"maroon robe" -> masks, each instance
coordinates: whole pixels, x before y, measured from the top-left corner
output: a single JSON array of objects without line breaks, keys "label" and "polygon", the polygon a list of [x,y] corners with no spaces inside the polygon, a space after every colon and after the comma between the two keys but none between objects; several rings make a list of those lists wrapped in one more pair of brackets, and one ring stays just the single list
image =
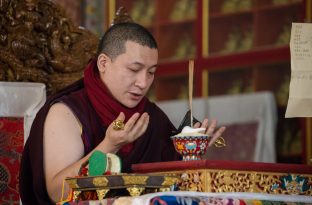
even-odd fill
[{"label": "maroon robe", "polygon": [[[84,88],[82,79],[48,99],[44,106],[39,111],[32,125],[31,131],[23,152],[20,173],[20,195],[24,205],[33,205],[37,204],[41,205],[50,204],[54,204],[49,198],[46,188],[46,184],[44,176],[43,163],[43,131],[45,119],[51,105],[56,102],[62,102],[68,105],[78,118],[82,125],[83,129],[82,139],[84,144],[85,156],[94,149],[104,138],[107,127],[103,127],[100,122],[100,119],[91,104]],[[145,111],[149,113],[150,117],[149,125],[145,134],[136,141],[132,150],[129,154],[125,155],[119,152],[117,154],[121,157],[122,163],[122,172],[131,172],[131,165],[137,163],[154,162],[178,160],[179,156],[175,151],[170,137],[176,129],[162,110],[153,103],[148,101],[145,107]]]}]

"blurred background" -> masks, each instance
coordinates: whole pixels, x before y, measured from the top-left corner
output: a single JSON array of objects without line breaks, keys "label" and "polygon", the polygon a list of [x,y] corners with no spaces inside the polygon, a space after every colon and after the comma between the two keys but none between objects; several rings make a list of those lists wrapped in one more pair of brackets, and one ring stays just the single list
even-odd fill
[{"label": "blurred background", "polygon": [[152,32],[158,41],[160,56],[160,64],[155,82],[149,95],[155,102],[182,99],[187,99],[188,59],[195,59],[195,79],[194,87],[195,97],[209,97],[223,95],[228,95],[266,91],[274,92],[278,113],[278,122],[276,132],[276,149],[278,162],[297,163],[308,163],[311,156],[311,118],[284,118],[287,102],[291,70],[290,65],[290,54],[289,45],[291,26],[291,22],[311,22],[311,2],[303,0],[170,0],[163,1],[149,0],[118,0],[114,1],[90,0],[79,1],[73,0],[54,0],[64,8],[68,16],[72,18],[76,25],[81,25],[101,36],[111,23],[118,8],[125,7],[129,14],[135,22],[142,24]]}]

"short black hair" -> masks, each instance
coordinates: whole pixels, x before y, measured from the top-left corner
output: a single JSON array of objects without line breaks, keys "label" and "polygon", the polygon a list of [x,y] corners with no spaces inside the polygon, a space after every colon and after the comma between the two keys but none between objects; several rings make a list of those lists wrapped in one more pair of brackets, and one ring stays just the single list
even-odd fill
[{"label": "short black hair", "polygon": [[115,24],[108,29],[103,36],[100,42],[98,47],[97,56],[104,52],[107,55],[113,60],[118,56],[126,52],[125,47],[125,43],[128,41],[132,41],[144,46],[157,49],[157,43],[152,34],[144,27],[136,23],[130,22],[120,23]]}]

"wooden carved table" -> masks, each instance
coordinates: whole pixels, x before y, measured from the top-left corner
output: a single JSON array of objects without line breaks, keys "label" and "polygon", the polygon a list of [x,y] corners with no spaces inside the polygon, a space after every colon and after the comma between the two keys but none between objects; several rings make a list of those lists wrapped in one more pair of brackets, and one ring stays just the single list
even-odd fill
[{"label": "wooden carved table", "polygon": [[76,201],[81,199],[80,195],[85,194],[85,192],[96,192],[97,197],[96,198],[97,200],[101,200],[106,196],[109,191],[113,190],[117,190],[126,189],[130,196],[138,196],[144,193],[170,191],[174,189],[175,185],[178,181],[179,177],[172,176],[168,176],[165,174],[117,174],[115,175],[110,175],[92,176],[68,178],[65,180],[69,185],[72,190],[73,197],[72,201]]},{"label": "wooden carved table", "polygon": [[291,164],[258,163],[254,162],[224,161],[200,160],[195,161],[184,161],[168,162],[154,163],[134,164],[132,167],[133,171],[137,173],[152,173],[171,174],[180,176],[179,190],[186,191],[213,192],[245,192],[258,193],[302,195],[312,196],[312,166],[307,165]]}]

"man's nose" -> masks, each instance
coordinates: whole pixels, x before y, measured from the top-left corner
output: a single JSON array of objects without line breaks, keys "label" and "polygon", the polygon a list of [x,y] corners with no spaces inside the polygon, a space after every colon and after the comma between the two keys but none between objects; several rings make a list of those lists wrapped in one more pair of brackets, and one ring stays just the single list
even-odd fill
[{"label": "man's nose", "polygon": [[146,75],[149,75],[145,72],[140,72],[137,76],[135,85],[142,89],[146,88],[148,83],[148,76]]}]

